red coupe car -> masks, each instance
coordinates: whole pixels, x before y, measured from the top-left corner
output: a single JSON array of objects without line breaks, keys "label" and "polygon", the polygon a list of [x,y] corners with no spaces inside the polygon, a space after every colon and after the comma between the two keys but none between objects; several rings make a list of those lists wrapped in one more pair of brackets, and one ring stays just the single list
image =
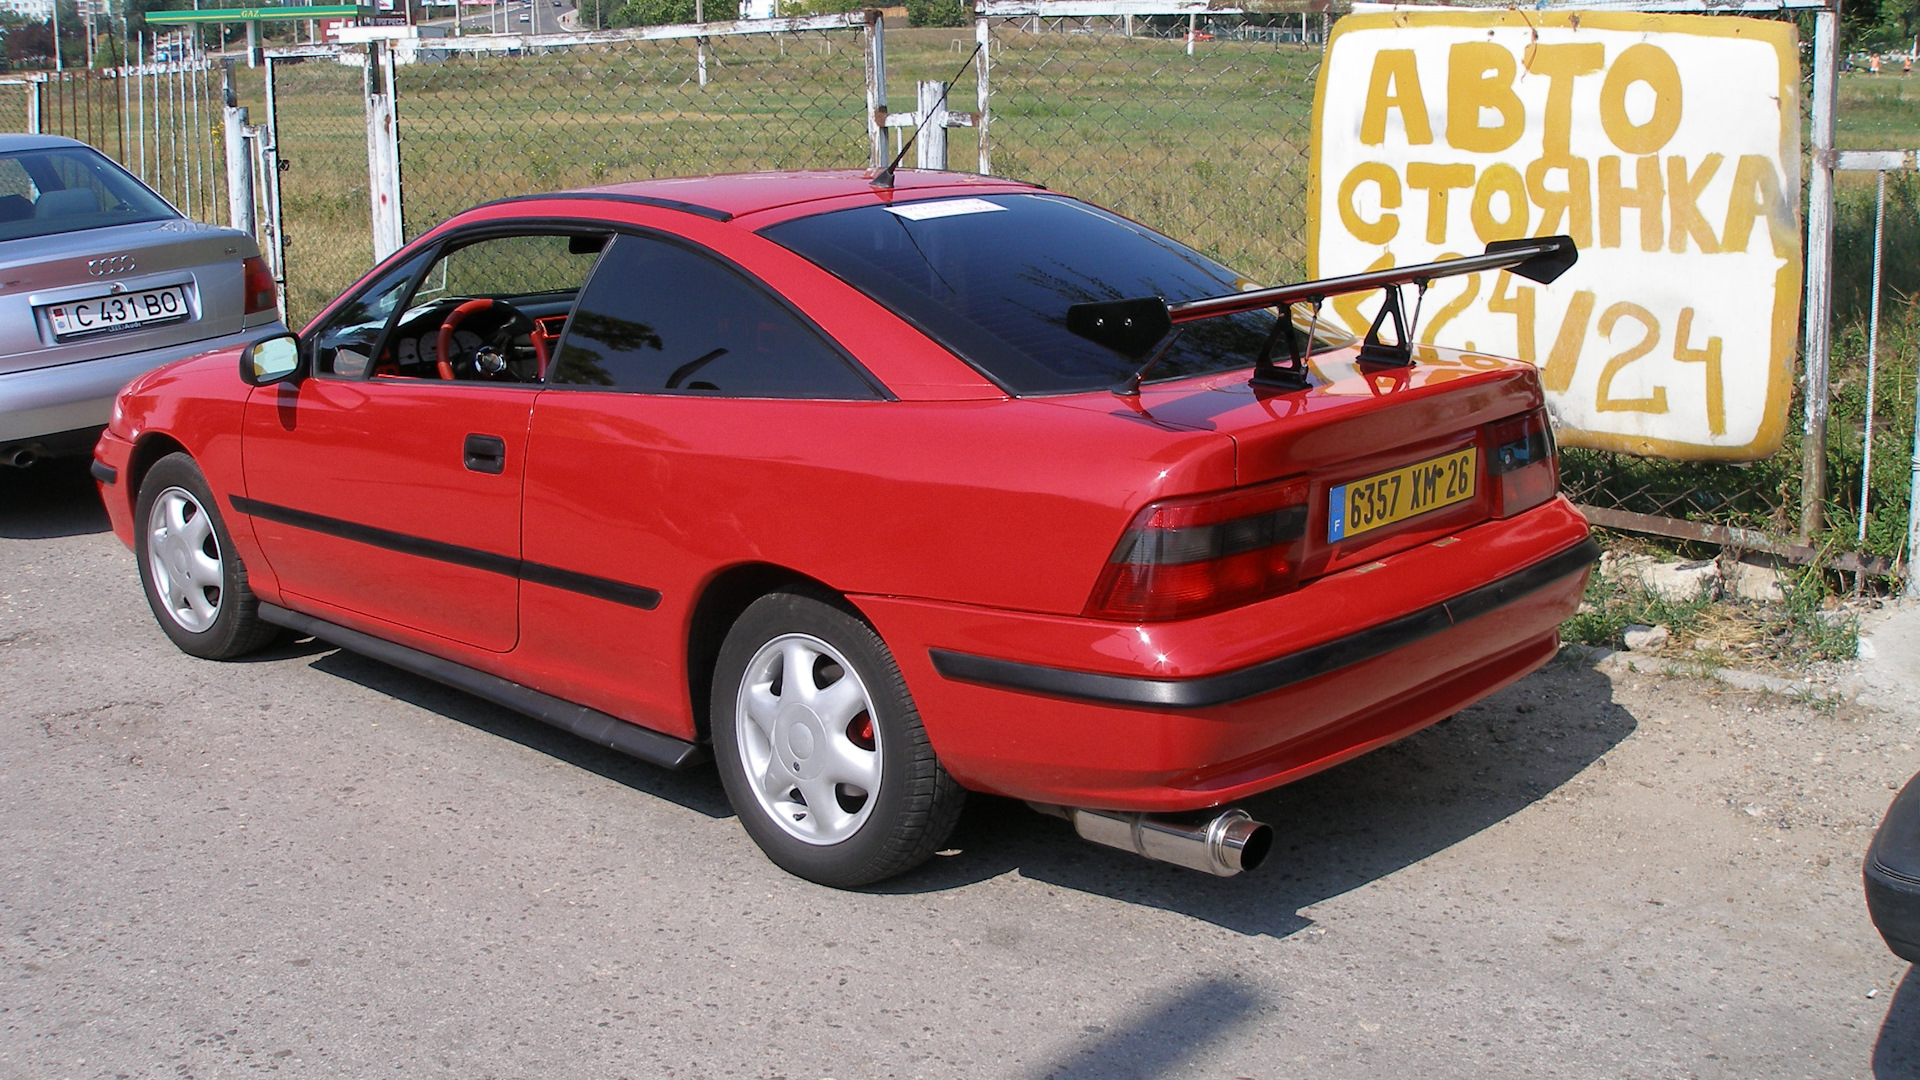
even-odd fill
[{"label": "red coupe car", "polygon": [[1512,242],[1464,260],[1267,290],[1140,224],[1039,187],[975,175],[771,174],[654,181],[504,200],[461,213],[380,264],[299,333],[179,362],[139,378],[120,395],[93,465],[117,535],[132,547],[159,627],[191,655],[235,658],[289,629],[410,669],[668,768],[713,759],[745,829],[776,864],[817,882],[853,887],[905,871],[944,845],[968,790],[1014,797],[1069,818],[1086,837],[1224,875],[1259,863],[1271,832],[1227,805],[1405,737],[1547,662],[1596,556],[1584,518],[1563,498],[1536,371],[1520,362],[1411,345],[1403,307],[1390,302],[1364,343],[1331,331],[1308,310],[1332,293],[1510,271],[1547,281],[1575,257],[1564,238]]}]

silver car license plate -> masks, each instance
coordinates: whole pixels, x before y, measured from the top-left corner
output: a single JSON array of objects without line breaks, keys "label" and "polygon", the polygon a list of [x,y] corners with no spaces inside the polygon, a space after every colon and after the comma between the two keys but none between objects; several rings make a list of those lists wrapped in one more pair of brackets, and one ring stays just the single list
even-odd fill
[{"label": "silver car license plate", "polygon": [[177,285],[90,298],[42,307],[58,340],[190,319],[191,314],[185,285]]}]

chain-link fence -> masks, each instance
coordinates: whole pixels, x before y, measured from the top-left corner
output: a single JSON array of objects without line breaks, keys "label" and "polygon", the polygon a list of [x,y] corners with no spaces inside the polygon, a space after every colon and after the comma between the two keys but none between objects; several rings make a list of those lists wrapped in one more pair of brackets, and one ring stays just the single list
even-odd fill
[{"label": "chain-link fence", "polygon": [[[1300,277],[1305,271],[1311,115],[1321,47],[1301,42],[1301,16],[1210,16],[1190,33],[1188,17],[1115,15],[1103,17],[1011,17],[986,20],[991,34],[989,145],[993,172],[1040,183],[1098,202],[1194,245],[1253,278],[1275,283]],[[896,34],[889,42],[891,60],[901,52]]]},{"label": "chain-link fence", "polygon": [[525,49],[518,52],[458,51],[460,40],[423,44],[420,62],[399,66],[395,75],[406,234],[418,235],[460,209],[505,196],[655,177],[763,169],[856,168],[867,165],[862,30],[855,25],[832,29],[730,34]]},{"label": "chain-link fence", "polygon": [[331,55],[270,57],[265,71],[270,89],[272,136],[281,168],[278,182],[284,235],[287,321],[297,328],[368,269],[373,261],[362,53],[342,52]]},{"label": "chain-link fence", "polygon": [[0,131],[11,132],[26,132],[30,130],[31,116],[31,102],[36,90],[34,81],[30,79],[0,79]]},{"label": "chain-link fence", "polygon": [[219,70],[212,65],[197,62],[108,69],[55,72],[0,86],[0,130],[30,131],[73,138],[88,143],[127,167],[191,219],[222,223],[228,218]]}]

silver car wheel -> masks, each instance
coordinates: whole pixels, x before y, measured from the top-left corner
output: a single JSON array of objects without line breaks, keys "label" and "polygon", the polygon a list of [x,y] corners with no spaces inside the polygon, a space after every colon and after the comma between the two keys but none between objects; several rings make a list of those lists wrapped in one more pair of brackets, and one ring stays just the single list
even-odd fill
[{"label": "silver car wheel", "polygon": [[164,489],[152,502],[147,521],[147,556],[151,578],[168,615],[182,628],[192,633],[203,633],[211,627],[219,615],[224,578],[222,556],[209,514],[191,492],[177,486]]},{"label": "silver car wheel", "polygon": [[833,845],[854,836],[868,820],[881,779],[881,756],[870,693],[845,657],[828,643],[807,634],[785,634],[763,644],[746,667],[736,699],[735,725],[745,779],[768,816],[793,838],[812,845]]}]

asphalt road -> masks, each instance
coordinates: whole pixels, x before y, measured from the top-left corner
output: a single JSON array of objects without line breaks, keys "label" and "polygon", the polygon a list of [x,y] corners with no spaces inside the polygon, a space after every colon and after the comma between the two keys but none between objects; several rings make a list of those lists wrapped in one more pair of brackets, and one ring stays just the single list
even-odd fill
[{"label": "asphalt road", "polygon": [[1911,1077],[1920,1072],[1920,983],[1874,937],[1860,897],[1858,856],[1895,785],[1920,766],[1917,716],[1725,692],[1714,685],[1560,664],[1413,739],[1251,803],[1278,830],[1276,857],[1258,873],[1221,881],[1083,844],[1062,823],[989,798],[973,802],[953,848],[923,871],[870,892],[834,892],[787,877],[765,861],[732,820],[711,770],[667,775],[371,661],[303,642],[248,663],[212,664],[179,655],[150,621],[129,553],[109,534],[80,469],[0,474],[0,1077],[231,1077],[583,1078],[1148,1077]]},{"label": "asphalt road", "polygon": [[[560,16],[574,9],[571,3],[557,7],[548,0],[530,0],[530,2],[507,3],[484,15],[467,15],[460,20],[463,33],[483,33],[490,32],[507,33],[552,34],[566,32],[560,23]],[[519,20],[524,14],[529,20],[523,23]]]}]

